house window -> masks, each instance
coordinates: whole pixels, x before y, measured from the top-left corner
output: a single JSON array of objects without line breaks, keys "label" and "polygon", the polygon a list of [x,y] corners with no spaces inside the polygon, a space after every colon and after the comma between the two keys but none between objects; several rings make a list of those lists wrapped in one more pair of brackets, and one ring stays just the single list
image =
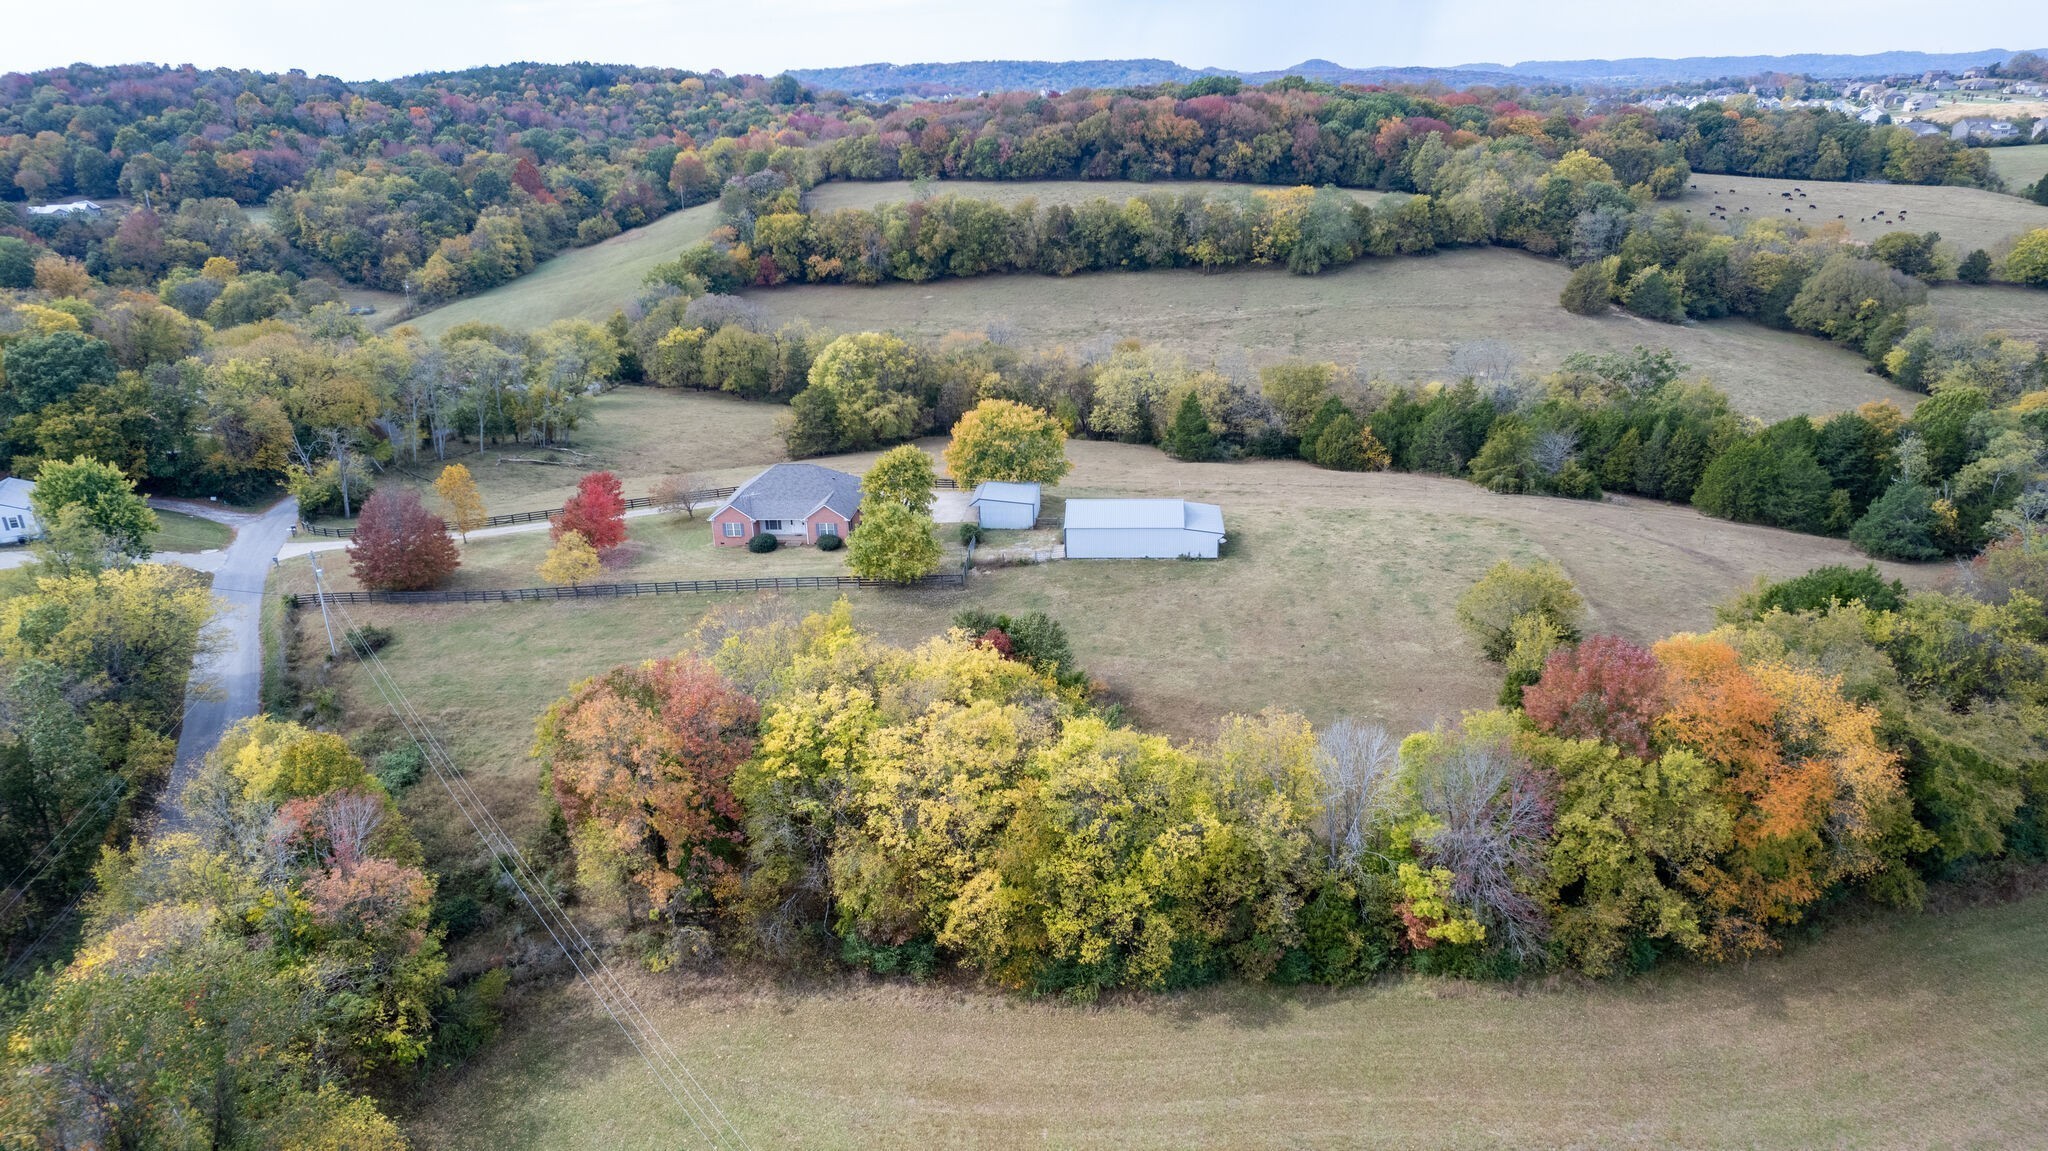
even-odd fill
[{"label": "house window", "polygon": [[22,527],[22,520],[18,517],[8,517],[6,521],[6,527],[9,529],[18,529]]},{"label": "house window", "polygon": [[724,536],[728,538],[742,538],[745,533],[745,525],[737,522],[727,522],[722,525]]},{"label": "house window", "polygon": [[831,522],[820,522],[817,527],[817,534],[820,536],[837,536],[839,533],[839,527],[837,523]]}]

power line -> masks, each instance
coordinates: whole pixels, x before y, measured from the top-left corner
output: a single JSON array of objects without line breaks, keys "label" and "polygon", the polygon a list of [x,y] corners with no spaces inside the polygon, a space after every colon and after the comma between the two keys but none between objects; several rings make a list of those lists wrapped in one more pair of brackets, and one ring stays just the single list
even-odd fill
[{"label": "power line", "polygon": [[470,784],[431,728],[403,692],[378,654],[357,635],[351,614],[337,604],[345,619],[348,641],[379,691],[451,799],[599,1004],[614,1021],[698,1134],[714,1146],[750,1146],[640,1006],[601,954],[548,889]]},{"label": "power line", "polygon": [[[60,859],[71,843],[88,824],[82,822],[87,815],[104,811],[109,803],[118,797],[124,789],[125,781],[118,774],[110,779],[99,795],[79,808],[65,826],[6,886],[16,893],[0,911],[3,916],[28,895],[36,881]],[[35,873],[22,883],[22,875],[27,875],[32,867]]]}]

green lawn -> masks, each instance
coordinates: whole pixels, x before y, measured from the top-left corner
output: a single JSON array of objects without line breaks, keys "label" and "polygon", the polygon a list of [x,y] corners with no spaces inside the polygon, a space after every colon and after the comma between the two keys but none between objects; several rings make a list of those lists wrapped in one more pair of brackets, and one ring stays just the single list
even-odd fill
[{"label": "green lawn", "polygon": [[226,547],[234,535],[233,529],[221,523],[184,513],[157,509],[158,530],[147,539],[151,552],[191,553]]},{"label": "green lawn", "polygon": [[2004,180],[2009,191],[2016,194],[2022,192],[2027,186],[2048,175],[2048,143],[1983,149],[1993,168]]},{"label": "green lawn", "polygon": [[[961,988],[847,982],[803,989],[623,972],[641,1007],[753,1147],[1372,1148],[1593,1147],[1607,1148],[2038,1147],[2048,1111],[2048,896],[1947,914],[1889,915],[1838,926],[1786,956],[1715,969],[1674,967],[1637,982],[1496,987],[1417,978],[1341,993],[1243,986],[1075,1009]],[[416,1145],[452,1149],[694,1146],[685,1122],[609,1019],[573,984],[557,984],[516,1000],[509,1029],[461,1072],[429,1081],[399,1113]]]}]

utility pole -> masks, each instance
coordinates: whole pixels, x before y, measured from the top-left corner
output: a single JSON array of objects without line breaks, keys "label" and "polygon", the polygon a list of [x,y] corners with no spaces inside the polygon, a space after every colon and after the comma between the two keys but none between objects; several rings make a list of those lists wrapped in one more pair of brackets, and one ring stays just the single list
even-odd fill
[{"label": "utility pole", "polygon": [[338,660],[339,654],[325,597],[324,587],[322,583],[322,573],[316,553],[307,553],[315,580],[325,630],[330,648],[331,658]]}]

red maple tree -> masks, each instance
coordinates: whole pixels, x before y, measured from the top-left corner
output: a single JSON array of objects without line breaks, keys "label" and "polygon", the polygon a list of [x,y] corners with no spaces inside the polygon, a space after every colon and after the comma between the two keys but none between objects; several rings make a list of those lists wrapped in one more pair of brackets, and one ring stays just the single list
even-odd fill
[{"label": "red maple tree", "polygon": [[587,474],[579,481],[578,490],[551,520],[551,538],[558,540],[568,531],[577,531],[599,553],[609,552],[627,539],[624,521],[625,503],[621,482],[613,472],[602,471]]},{"label": "red maple tree", "polygon": [[1523,709],[1542,731],[1565,738],[1606,740],[1639,756],[1648,755],[1654,724],[1665,708],[1665,671],[1650,651],[1617,636],[1595,636],[1576,646],[1557,649],[1547,658],[1540,681],[1523,689]]},{"label": "red maple tree", "polygon": [[376,490],[363,505],[349,550],[349,561],[357,581],[373,590],[404,591],[430,589],[447,579],[460,565],[459,553],[441,518],[423,505],[417,492],[406,489],[389,488]]}]

